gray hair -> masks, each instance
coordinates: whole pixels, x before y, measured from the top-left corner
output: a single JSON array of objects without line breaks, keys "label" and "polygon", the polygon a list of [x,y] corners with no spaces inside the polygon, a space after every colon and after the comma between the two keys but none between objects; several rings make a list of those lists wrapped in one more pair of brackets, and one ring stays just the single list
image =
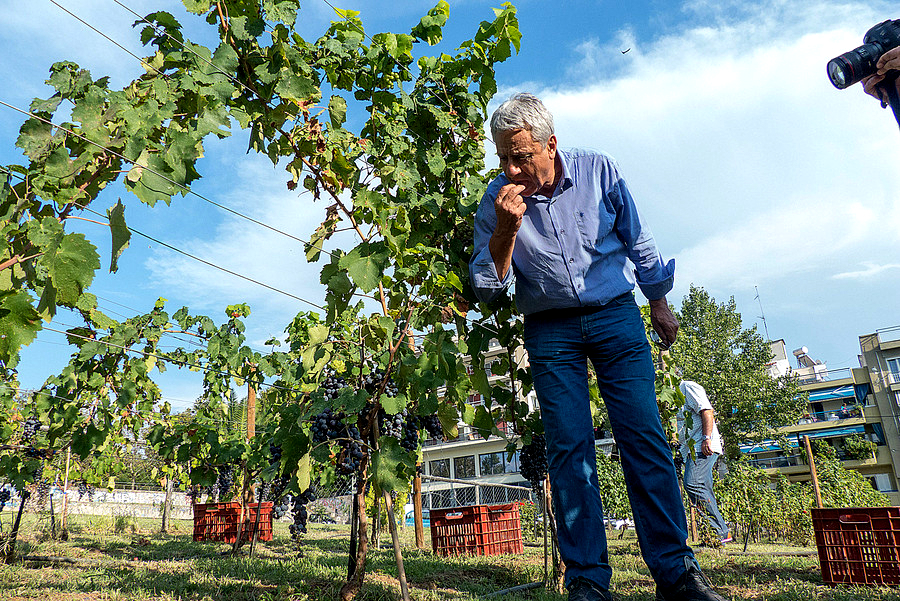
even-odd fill
[{"label": "gray hair", "polygon": [[494,111],[490,123],[492,137],[496,140],[500,132],[523,130],[529,131],[533,140],[540,143],[545,147],[550,138],[554,133],[553,117],[542,102],[534,95],[527,93],[518,93],[507,100]]}]

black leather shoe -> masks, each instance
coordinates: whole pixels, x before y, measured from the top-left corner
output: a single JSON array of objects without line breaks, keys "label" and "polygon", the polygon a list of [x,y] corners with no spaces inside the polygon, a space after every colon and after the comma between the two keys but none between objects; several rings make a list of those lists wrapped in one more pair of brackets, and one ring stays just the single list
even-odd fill
[{"label": "black leather shoe", "polygon": [[584,578],[578,578],[575,579],[569,588],[568,597],[568,601],[612,601],[612,596],[608,590],[604,590],[594,583]]},{"label": "black leather shoe", "polygon": [[685,557],[686,571],[672,587],[664,589],[658,585],[656,595],[656,601],[727,601],[726,599],[714,591],[710,582],[702,572],[694,559]]}]

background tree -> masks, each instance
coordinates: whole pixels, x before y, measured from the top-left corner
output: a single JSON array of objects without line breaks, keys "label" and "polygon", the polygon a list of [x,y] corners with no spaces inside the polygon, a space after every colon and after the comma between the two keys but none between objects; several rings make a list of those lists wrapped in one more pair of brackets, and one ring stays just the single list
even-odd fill
[{"label": "background tree", "polygon": [[744,328],[733,298],[719,305],[703,288],[692,286],[677,315],[681,325],[677,341],[670,350],[675,363],[682,368],[685,379],[694,380],[704,387],[715,409],[718,425],[723,438],[726,457],[739,458],[741,444],[773,437],[776,429],[796,422],[806,406],[806,395],[801,393],[796,379],[789,376],[773,378],[768,375],[766,366],[773,356],[769,344],[754,327]]}]

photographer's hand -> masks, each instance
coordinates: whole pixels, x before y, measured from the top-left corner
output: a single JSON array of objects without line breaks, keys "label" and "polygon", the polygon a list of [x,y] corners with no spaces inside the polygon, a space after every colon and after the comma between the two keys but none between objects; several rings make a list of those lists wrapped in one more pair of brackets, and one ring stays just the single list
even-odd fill
[{"label": "photographer's hand", "polygon": [[877,73],[862,79],[862,84],[866,93],[881,101],[883,107],[887,106],[889,101],[887,93],[877,86],[885,79],[886,73],[891,70],[900,70],[900,47],[896,47],[882,54],[877,64]]},{"label": "photographer's hand", "polygon": [[877,71],[878,75],[884,76],[888,70],[900,70],[900,45],[884,53],[879,59],[876,65],[878,70]]}]

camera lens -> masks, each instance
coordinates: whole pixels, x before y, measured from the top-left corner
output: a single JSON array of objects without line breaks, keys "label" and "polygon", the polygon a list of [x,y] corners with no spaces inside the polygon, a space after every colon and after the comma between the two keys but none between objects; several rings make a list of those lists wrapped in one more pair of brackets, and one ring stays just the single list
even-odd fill
[{"label": "camera lens", "polygon": [[828,62],[827,69],[829,79],[836,88],[841,89],[848,87],[847,81],[852,77],[852,72],[848,74],[849,69],[849,65],[839,57]]},{"label": "camera lens", "polygon": [[829,78],[834,86],[839,89],[843,89],[858,82],[865,77],[877,73],[876,62],[883,52],[880,44],[870,43],[859,47],[854,50],[845,53],[829,61],[827,68]]}]

